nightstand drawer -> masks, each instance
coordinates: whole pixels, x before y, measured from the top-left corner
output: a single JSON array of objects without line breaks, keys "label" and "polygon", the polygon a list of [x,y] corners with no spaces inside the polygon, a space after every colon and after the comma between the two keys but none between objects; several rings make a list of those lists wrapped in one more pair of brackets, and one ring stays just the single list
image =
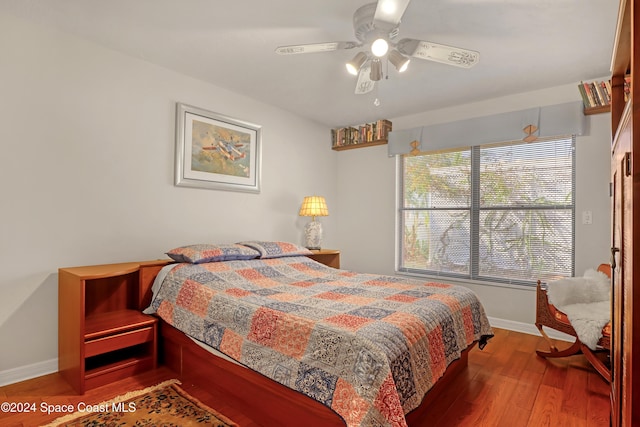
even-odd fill
[{"label": "nightstand drawer", "polygon": [[86,341],[85,346],[85,357],[89,357],[136,345],[152,341],[154,340],[155,332],[155,326],[153,326],[130,331],[97,339]]}]

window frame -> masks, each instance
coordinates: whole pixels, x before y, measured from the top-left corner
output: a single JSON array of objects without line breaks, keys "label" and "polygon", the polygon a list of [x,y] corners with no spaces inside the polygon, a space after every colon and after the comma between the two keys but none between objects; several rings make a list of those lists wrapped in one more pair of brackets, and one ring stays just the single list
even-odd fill
[{"label": "window frame", "polygon": [[[486,148],[522,144],[522,141],[508,141],[510,142],[481,144],[473,146],[463,146],[420,153],[424,155],[448,152],[469,151],[471,158],[470,200],[469,207],[461,208],[457,207],[435,208],[404,208],[405,188],[404,159],[406,155],[398,155],[396,165],[396,256],[395,269],[398,274],[422,277],[448,278],[453,280],[466,281],[480,284],[513,285],[531,287],[536,285],[537,279],[527,280],[516,278],[505,278],[484,276],[479,274],[479,249],[480,245],[479,222],[480,213],[484,210],[517,210],[523,207],[482,208],[479,206],[480,168],[480,148]],[[409,211],[436,211],[439,210],[457,210],[468,211],[470,216],[469,243],[470,258],[469,274],[464,274],[406,267],[402,267],[403,261],[404,237],[404,212]],[[575,275],[576,244],[575,246],[576,218],[576,135],[562,135],[558,136],[536,139],[533,143],[570,139],[571,163],[571,200],[569,204],[544,207],[527,206],[524,208],[532,210],[562,209],[570,211],[571,221],[571,247],[570,264],[571,276]]]}]

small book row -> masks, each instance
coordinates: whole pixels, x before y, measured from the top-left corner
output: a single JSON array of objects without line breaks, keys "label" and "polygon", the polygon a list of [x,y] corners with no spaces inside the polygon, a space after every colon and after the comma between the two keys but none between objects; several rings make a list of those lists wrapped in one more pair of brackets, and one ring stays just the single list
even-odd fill
[{"label": "small book row", "polygon": [[[586,109],[607,106],[611,105],[611,80],[607,81],[581,82],[578,86],[584,105]],[[630,75],[626,75],[624,83],[624,99],[627,103],[630,92],[631,79]]]},{"label": "small book row", "polygon": [[610,81],[595,81],[593,82],[581,82],[578,86],[585,108],[591,108],[611,105],[611,85]]},{"label": "small book row", "polygon": [[331,130],[332,138],[332,148],[336,147],[351,146],[389,139],[388,138],[388,134],[392,129],[392,124],[390,120],[382,119],[375,122],[349,127],[334,129]]}]

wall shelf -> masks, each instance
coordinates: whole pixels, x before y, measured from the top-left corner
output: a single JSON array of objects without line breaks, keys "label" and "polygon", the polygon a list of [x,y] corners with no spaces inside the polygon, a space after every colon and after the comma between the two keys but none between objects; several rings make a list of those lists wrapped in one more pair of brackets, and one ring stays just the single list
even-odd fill
[{"label": "wall shelf", "polygon": [[611,111],[611,105],[605,105],[603,106],[584,108],[584,115],[592,115],[597,114],[606,113]]},{"label": "wall shelf", "polygon": [[375,122],[368,123],[357,126],[352,126],[341,128],[331,130],[332,139],[331,142],[331,148],[337,151],[381,145],[387,144],[389,132],[392,130],[392,124],[390,120],[382,119]]},{"label": "wall shelf", "polygon": [[388,144],[386,143],[389,142],[385,139],[381,140],[379,140],[354,144],[341,146],[333,146],[332,149],[338,151],[350,150],[351,149],[367,147],[382,145]]}]

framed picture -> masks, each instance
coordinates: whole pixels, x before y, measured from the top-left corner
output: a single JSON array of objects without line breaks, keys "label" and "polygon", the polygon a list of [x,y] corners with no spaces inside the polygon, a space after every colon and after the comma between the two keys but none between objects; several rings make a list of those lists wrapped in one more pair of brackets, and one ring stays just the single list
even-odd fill
[{"label": "framed picture", "polygon": [[177,116],[176,127],[175,186],[181,186],[260,193],[261,142],[261,126],[225,116],[178,102],[176,109]]}]

